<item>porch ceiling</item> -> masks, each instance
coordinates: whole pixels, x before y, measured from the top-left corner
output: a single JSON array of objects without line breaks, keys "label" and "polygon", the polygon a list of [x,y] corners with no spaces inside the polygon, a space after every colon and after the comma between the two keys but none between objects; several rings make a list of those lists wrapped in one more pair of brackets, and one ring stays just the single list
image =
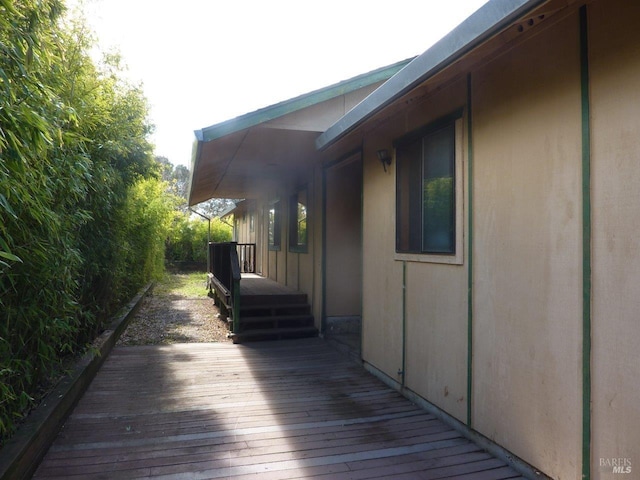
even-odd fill
[{"label": "porch ceiling", "polygon": [[263,192],[272,190],[283,183],[296,182],[299,176],[315,162],[322,155],[315,149],[315,140],[320,132],[269,128],[265,126],[256,126],[205,142],[198,142],[197,147],[196,162],[193,169],[189,203],[193,205],[212,198],[253,198]]},{"label": "porch ceiling", "polygon": [[315,142],[318,135],[366,97],[380,85],[406,66],[413,59],[408,59],[352,78],[209,127],[196,131],[189,195],[189,205],[194,205],[212,198],[255,198],[264,192],[272,191],[279,186],[292,186],[299,182],[305,172],[324,155],[316,149]]}]

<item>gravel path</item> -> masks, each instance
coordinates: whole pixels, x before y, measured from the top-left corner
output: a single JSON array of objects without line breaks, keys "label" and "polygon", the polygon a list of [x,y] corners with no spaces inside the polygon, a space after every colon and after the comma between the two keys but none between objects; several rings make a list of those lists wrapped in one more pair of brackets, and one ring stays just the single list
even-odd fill
[{"label": "gravel path", "polygon": [[119,340],[117,344],[122,346],[133,345],[154,345],[180,343],[231,342],[226,336],[229,332],[225,321],[219,319],[219,310],[214,304],[213,299],[202,295],[195,295],[187,294],[166,288],[156,288],[144,298],[141,307]]}]

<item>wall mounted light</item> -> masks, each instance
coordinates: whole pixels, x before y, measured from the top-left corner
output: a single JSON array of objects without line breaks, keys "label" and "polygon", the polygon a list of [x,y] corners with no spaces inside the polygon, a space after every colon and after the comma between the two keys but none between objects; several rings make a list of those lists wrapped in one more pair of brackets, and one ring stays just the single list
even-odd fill
[{"label": "wall mounted light", "polygon": [[391,155],[390,155],[388,150],[386,149],[381,149],[377,151],[377,153],[378,157],[383,166],[385,172],[387,172],[387,166],[390,166],[392,161]]}]

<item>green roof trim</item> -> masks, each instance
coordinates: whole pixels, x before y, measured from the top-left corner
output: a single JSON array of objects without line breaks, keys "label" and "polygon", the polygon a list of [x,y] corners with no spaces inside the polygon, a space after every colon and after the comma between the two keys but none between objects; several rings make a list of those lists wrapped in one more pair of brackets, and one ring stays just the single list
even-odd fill
[{"label": "green roof trim", "polygon": [[202,129],[194,131],[197,141],[202,142],[208,142],[286,115],[357,90],[381,81],[386,81],[407,65],[414,58],[410,58],[372,71],[332,85],[293,98]]}]

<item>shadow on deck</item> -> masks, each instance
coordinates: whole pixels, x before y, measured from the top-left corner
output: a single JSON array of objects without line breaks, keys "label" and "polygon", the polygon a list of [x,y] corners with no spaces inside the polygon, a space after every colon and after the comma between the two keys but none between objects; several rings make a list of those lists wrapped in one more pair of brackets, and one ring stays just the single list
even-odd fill
[{"label": "shadow on deck", "polygon": [[260,342],[237,346],[230,344],[192,344],[115,348],[50,449],[36,473],[35,479],[172,478],[292,479],[311,478],[334,480],[380,478],[409,479],[457,478],[470,480],[520,478],[519,474],[434,417],[389,388],[318,338],[278,342]]}]

